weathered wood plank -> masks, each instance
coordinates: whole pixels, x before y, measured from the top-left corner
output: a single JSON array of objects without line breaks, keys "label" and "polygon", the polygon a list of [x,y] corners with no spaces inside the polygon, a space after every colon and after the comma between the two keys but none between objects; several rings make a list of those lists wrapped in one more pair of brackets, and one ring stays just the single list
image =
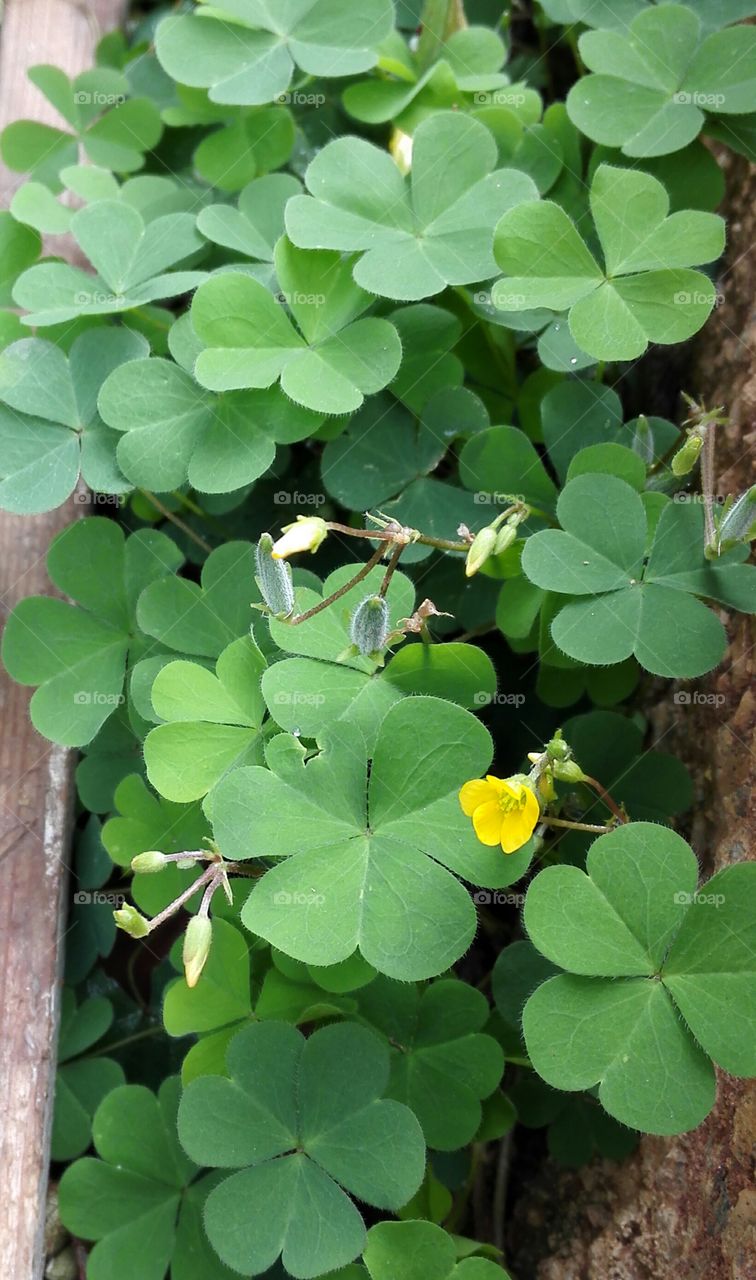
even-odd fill
[{"label": "weathered wood plank", "polygon": [[[43,1229],[60,985],[60,942],[66,903],[68,820],[72,792],[72,753],[52,746],[33,731],[28,718],[28,694],[0,672],[0,899],[0,1195],[0,1256],[5,1274],[21,1280],[38,1280],[43,1270]],[[26,77],[26,68],[37,63],[55,63],[72,75],[90,65],[96,39],[121,20],[124,0],[6,0],[0,42],[0,127],[21,116],[61,125],[52,108]],[[0,512],[0,609],[4,618],[20,597],[49,590],[44,559],[51,537],[74,518],[78,508],[71,505],[41,518],[19,518]],[[4,208],[22,177],[0,168],[0,203]]]}]

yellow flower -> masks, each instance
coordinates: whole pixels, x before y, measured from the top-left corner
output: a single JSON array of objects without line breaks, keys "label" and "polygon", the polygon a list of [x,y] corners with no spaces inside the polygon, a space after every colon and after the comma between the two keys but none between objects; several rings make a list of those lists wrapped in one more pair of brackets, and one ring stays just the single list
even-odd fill
[{"label": "yellow flower", "polygon": [[515,852],[528,841],[539,819],[540,809],[536,795],[520,777],[501,779],[489,775],[484,779],[476,779],[468,782],[460,789],[459,798],[463,812],[472,819],[474,829],[479,841],[488,846],[501,845],[502,850],[507,854]]},{"label": "yellow flower", "polygon": [[320,517],[299,515],[294,522],[283,526],[283,535],[276,540],[271,549],[271,555],[274,560],[284,559],[293,554],[308,551],[315,553],[327,535],[328,529],[327,523]]}]

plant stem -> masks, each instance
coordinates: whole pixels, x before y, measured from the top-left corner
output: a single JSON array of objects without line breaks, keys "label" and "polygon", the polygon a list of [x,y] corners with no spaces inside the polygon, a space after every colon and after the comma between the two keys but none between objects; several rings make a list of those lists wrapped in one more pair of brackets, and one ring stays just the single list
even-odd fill
[{"label": "plant stem", "polygon": [[606,825],[591,824],[552,817],[542,817],[540,820],[541,824],[574,830],[603,834],[609,832],[612,828]]},{"label": "plant stem", "polygon": [[295,626],[311,618],[343,596],[353,587],[367,576],[370,571],[382,558],[385,548],[381,544],[353,578],[330,596],[302,614],[296,616],[290,620],[289,625]]},{"label": "plant stem", "polygon": [[421,31],[417,53],[417,59],[420,70],[424,71],[439,58],[444,44],[454,32],[466,27],[467,23],[462,0],[424,0],[420,21]]},{"label": "plant stem", "polygon": [[397,566],[404,549],[404,544],[398,543],[391,554],[386,570],[385,574],[378,593],[381,598],[385,598],[387,592],[394,572]]},{"label": "plant stem", "polygon": [[626,815],[616,803],[612,797],[600,783],[595,779],[585,774],[584,781],[595,790],[604,803],[610,810],[615,818],[622,823],[626,823],[628,819]]},{"label": "plant stem", "polygon": [[152,492],[145,489],[138,490],[162,515],[179,529],[198,546],[208,554],[212,551],[212,547],[177,515],[169,510]]}]

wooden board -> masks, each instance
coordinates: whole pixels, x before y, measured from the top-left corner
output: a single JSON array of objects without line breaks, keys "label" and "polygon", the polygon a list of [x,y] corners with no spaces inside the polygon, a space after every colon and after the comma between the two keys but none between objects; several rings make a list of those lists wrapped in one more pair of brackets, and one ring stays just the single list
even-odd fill
[{"label": "wooden board", "polygon": [[[4,1274],[17,1280],[39,1280],[43,1273],[43,1227],[59,1006],[62,926],[67,908],[68,825],[72,798],[73,754],[53,746],[34,732],[28,718],[28,694],[0,672],[0,1143],[0,1254]],[[6,0],[0,38],[0,128],[15,118],[32,118],[52,124],[64,124],[26,77],[26,68],[37,63],[54,63],[73,75],[91,64],[94,47],[101,34],[119,23],[124,0]],[[3,620],[19,598],[49,590],[44,558],[52,536],[83,510],[72,502],[58,511],[42,517],[16,517],[0,512],[0,614]],[[4,208],[23,177],[0,167],[0,205]]]}]

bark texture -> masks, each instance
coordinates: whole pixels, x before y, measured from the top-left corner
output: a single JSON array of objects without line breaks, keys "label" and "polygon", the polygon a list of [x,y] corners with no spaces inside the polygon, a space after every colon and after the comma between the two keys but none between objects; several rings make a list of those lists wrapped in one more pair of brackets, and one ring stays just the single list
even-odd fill
[{"label": "bark texture", "polygon": [[[580,1170],[565,1172],[549,1164],[514,1209],[510,1232],[509,1262],[516,1280],[756,1280],[756,1184],[753,1177],[756,1146],[756,1085],[719,1074],[718,1105],[698,1131],[672,1139],[644,1137],[635,1156],[622,1165],[599,1160]],[[756,702],[753,620],[739,616],[729,620],[730,647],[722,669],[686,688],[691,701],[681,704],[667,687],[651,716],[655,737],[687,763],[697,785],[690,837],[705,876],[734,862],[756,859]],[[756,171],[742,159],[729,153],[719,156],[727,175],[728,249],[726,267],[717,284],[722,299],[698,344],[685,388],[710,406],[724,404],[731,416],[731,426],[721,429],[717,445],[717,494],[739,493],[756,481],[756,313]]]}]

